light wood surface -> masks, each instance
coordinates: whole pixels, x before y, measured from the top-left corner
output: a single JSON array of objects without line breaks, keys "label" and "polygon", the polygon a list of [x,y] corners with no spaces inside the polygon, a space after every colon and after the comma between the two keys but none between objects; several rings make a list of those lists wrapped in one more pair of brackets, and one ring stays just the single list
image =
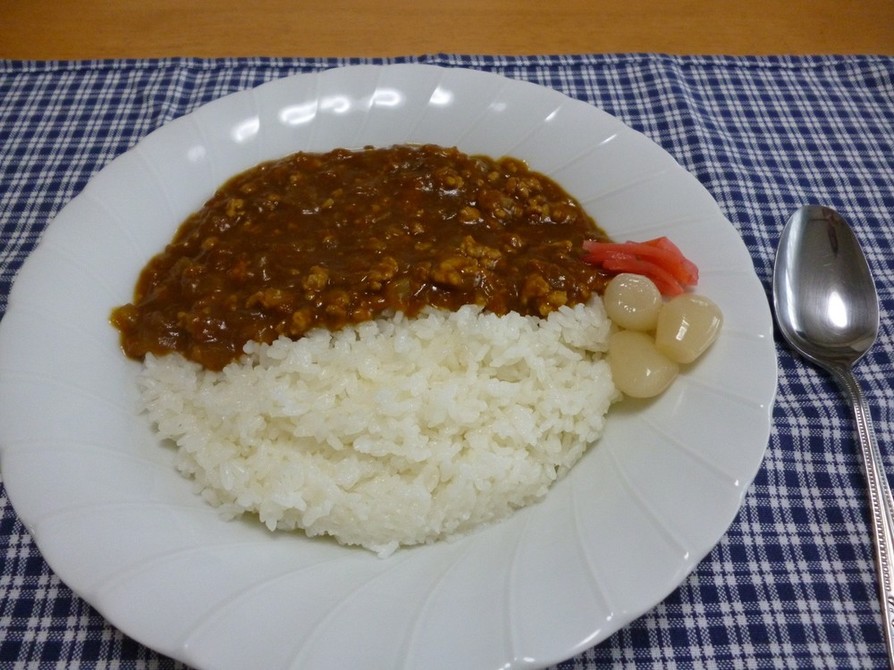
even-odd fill
[{"label": "light wood surface", "polygon": [[18,59],[62,59],[183,56],[383,56],[449,53],[510,55],[609,52],[657,52],[683,54],[894,54],[894,0],[469,0],[203,0],[0,0],[0,57]]}]

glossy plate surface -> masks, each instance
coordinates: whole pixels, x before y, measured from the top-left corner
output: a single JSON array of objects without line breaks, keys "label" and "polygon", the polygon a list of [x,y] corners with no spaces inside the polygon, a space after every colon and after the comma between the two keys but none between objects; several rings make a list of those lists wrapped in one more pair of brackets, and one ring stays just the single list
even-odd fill
[{"label": "glossy plate surface", "polygon": [[[418,65],[356,66],[287,78],[220,99],[158,130],[108,165],[59,215],[20,272],[0,328],[0,439],[3,478],[16,510],[58,576],[125,633],[161,652],[200,668],[473,668],[538,667],[563,660],[602,640],[656,604],[674,589],[724,534],[759,466],[768,440],[777,371],[769,308],[746,247],[707,192],[663,150],[613,117],[552,90],[482,72]],[[655,402],[616,405],[603,439],[541,503],[459,541],[399,551],[387,560],[323,540],[269,532],[249,522],[226,522],[194,494],[137,409],[136,364],[123,358],[107,318],[111,307],[129,301],[137,270],[168,241],[178,223],[228,177],[263,160],[292,152],[404,142],[456,145],[465,152],[516,156],[560,181],[617,240],[669,235],[701,268],[700,291],[717,302],[725,314],[724,331],[710,352]]]}]

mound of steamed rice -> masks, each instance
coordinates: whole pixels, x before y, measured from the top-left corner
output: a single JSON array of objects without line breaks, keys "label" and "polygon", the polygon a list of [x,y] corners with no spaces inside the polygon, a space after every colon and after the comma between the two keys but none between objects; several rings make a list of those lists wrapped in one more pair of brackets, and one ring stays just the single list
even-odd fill
[{"label": "mound of steamed rice", "polygon": [[511,313],[500,317],[471,306],[452,312],[430,309],[412,320],[399,315],[332,332],[319,328],[296,342],[283,338],[268,345],[247,344],[242,359],[219,372],[209,372],[177,355],[147,357],[140,383],[145,409],[163,437],[177,442],[179,470],[194,480],[203,497],[230,516],[252,513],[271,529],[303,529],[308,536],[327,534],[347,545],[360,545],[385,557],[401,545],[428,543],[462,534],[479,525],[504,518],[517,509],[541,499],[601,435],[609,405],[618,398],[604,354],[611,325],[598,298],[588,304],[562,308],[543,320]]}]

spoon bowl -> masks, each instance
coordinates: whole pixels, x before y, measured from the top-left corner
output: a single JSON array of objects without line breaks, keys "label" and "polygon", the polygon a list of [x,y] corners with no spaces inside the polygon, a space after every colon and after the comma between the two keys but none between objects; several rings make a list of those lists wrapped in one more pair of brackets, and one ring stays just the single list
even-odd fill
[{"label": "spoon bowl", "polygon": [[873,431],[870,412],[852,368],[874,344],[879,330],[879,310],[878,297],[868,264],[857,239],[852,230],[838,213],[826,207],[811,205],[798,209],[786,223],[779,243],[773,275],[774,306],[780,331],[793,348],[809,360],[830,372],[851,400],[868,488],[879,593],[889,667],[894,669],[894,502]]},{"label": "spoon bowl", "polygon": [[785,337],[802,355],[822,366],[831,362],[851,367],[874,345],[879,327],[879,307],[877,294],[868,264],[857,239],[844,219],[834,210],[819,206],[805,206],[794,213],[783,230],[774,270],[774,297],[778,323]]}]

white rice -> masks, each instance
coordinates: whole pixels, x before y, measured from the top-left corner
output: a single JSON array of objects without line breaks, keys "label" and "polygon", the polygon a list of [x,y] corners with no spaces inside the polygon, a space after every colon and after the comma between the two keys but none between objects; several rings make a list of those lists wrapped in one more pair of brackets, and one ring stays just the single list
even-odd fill
[{"label": "white rice", "polygon": [[147,357],[140,383],[146,410],[161,436],[177,442],[180,471],[193,478],[202,496],[229,516],[252,513],[271,529],[303,529],[308,536],[330,535],[345,545],[361,545],[385,558],[399,546],[426,543],[459,535],[481,524],[496,521],[543,497],[601,435],[609,405],[619,397],[604,358],[610,325],[598,297],[585,306],[565,307],[542,320],[513,313],[499,317],[469,305],[454,313],[431,309],[411,320],[399,315],[332,332],[317,329],[296,342],[283,338],[269,345],[247,344],[245,357],[220,372],[209,372],[177,355]]}]

